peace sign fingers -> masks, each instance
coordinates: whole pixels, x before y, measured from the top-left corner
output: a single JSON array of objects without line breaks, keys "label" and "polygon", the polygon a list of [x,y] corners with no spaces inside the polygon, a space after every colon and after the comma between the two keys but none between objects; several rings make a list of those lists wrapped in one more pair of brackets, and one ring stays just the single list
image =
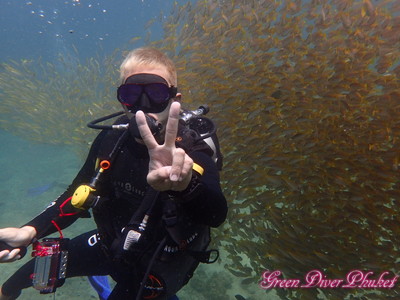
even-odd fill
[{"label": "peace sign fingers", "polygon": [[181,106],[179,102],[175,101],[171,104],[168,121],[166,126],[165,139],[164,145],[169,148],[175,148],[175,142],[177,134],[178,128],[180,108]]},{"label": "peace sign fingers", "polygon": [[143,112],[141,111],[137,111],[135,115],[137,125],[141,136],[143,141],[149,150],[151,150],[155,148],[159,145],[155,139],[147,123],[146,118]]},{"label": "peace sign fingers", "polygon": [[149,172],[147,176],[147,181],[154,189],[161,191],[171,190],[180,191],[184,190],[188,185],[192,177],[192,170],[193,160],[186,154],[184,150],[175,146],[175,142],[178,130],[180,109],[181,107],[179,102],[173,102],[170,107],[168,120],[165,130],[165,135],[164,144],[160,145],[152,134],[147,124],[146,117],[142,111],[136,112],[136,121],[143,141],[148,149],[150,161],[149,162]]}]

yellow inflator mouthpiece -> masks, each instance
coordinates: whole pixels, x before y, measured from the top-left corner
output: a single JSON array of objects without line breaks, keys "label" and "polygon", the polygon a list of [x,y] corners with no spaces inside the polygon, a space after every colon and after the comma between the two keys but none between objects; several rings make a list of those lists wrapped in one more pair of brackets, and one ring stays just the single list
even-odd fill
[{"label": "yellow inflator mouthpiece", "polygon": [[75,191],[73,195],[71,200],[71,204],[75,207],[81,209],[85,209],[85,203],[91,195],[90,194],[95,191],[95,189],[87,185],[80,185]]}]

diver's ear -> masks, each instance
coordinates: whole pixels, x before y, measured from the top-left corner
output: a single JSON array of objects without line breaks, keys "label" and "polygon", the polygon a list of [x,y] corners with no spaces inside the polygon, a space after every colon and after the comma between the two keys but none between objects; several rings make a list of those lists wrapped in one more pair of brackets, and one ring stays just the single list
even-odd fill
[{"label": "diver's ear", "polygon": [[174,101],[181,102],[182,94],[181,93],[177,93],[175,97],[174,98],[173,97]]}]

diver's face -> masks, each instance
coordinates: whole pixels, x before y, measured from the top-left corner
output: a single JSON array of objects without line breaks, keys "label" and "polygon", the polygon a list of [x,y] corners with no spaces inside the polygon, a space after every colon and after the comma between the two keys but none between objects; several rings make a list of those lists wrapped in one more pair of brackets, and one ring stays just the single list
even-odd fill
[{"label": "diver's face", "polygon": [[[139,74],[149,74],[158,76],[165,80],[165,83],[170,87],[172,86],[169,79],[169,73],[165,67],[159,66],[140,66],[135,68],[135,70],[131,72],[125,77],[123,83],[129,78],[135,78],[131,76]],[[169,109],[172,102],[180,98],[180,94],[177,94],[177,96],[168,100],[168,103],[165,103],[165,107],[162,111],[152,112],[151,107],[147,113],[147,114],[155,119],[162,124],[164,129],[167,122],[169,113]],[[123,105],[124,109],[130,119],[134,115],[134,111],[133,113],[129,111],[129,106]],[[145,109],[140,109],[145,111]],[[161,107],[164,108],[164,106]]]}]

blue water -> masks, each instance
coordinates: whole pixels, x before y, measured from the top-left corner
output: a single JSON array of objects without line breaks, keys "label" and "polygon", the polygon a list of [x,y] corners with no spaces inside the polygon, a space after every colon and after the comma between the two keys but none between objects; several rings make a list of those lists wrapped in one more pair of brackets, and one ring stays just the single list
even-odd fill
[{"label": "blue water", "polygon": [[[1,35],[0,60],[25,58],[23,59],[42,57],[48,59],[54,56],[57,51],[72,51],[72,44],[76,47],[81,57],[91,57],[96,52],[108,54],[117,48],[126,46],[133,37],[144,36],[145,26],[148,21],[153,18],[162,18],[169,13],[174,1],[156,0],[101,0],[97,1],[77,0],[27,0],[23,1],[2,1],[1,5],[0,20]],[[161,29],[153,28],[152,35],[156,38],[161,36]],[[139,41],[136,45],[140,46],[141,42]]]},{"label": "blue water", "polygon": [[[33,143],[12,135],[11,133],[0,130],[0,170],[0,207],[9,206],[18,208],[19,213],[15,216],[11,225],[21,225],[14,221],[20,219],[19,215],[35,212],[40,212],[50,200],[48,196],[54,196],[61,192],[69,183],[73,178],[75,172],[79,169],[81,162],[74,152],[69,147]],[[4,217],[7,212],[3,210],[0,220],[0,225],[6,225],[7,221]]]}]

